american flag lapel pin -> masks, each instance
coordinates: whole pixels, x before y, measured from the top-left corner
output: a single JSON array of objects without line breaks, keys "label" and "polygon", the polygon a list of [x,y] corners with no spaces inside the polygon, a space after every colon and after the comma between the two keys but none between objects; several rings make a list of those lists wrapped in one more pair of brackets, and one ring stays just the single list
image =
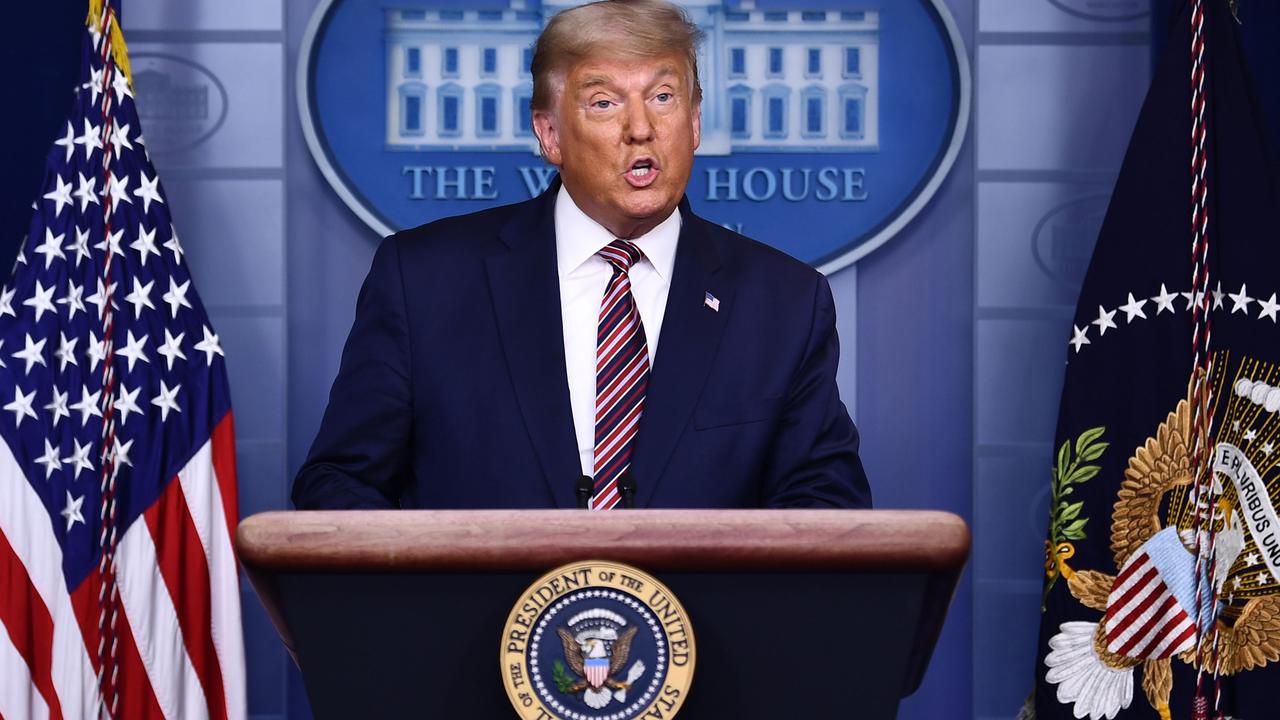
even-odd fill
[{"label": "american flag lapel pin", "polygon": [[720,306],[720,300],[714,296],[711,292],[707,291],[705,294],[704,305],[713,311],[718,313]]}]

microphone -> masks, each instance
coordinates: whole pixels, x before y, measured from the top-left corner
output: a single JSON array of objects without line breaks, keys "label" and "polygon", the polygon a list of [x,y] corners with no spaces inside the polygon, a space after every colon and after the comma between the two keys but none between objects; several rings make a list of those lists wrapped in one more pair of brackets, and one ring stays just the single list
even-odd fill
[{"label": "microphone", "polygon": [[594,482],[592,477],[583,474],[577,481],[575,489],[575,493],[577,498],[577,509],[588,509],[589,505],[590,499],[594,492]]},{"label": "microphone", "polygon": [[618,486],[621,497],[621,502],[624,509],[634,509],[635,503],[636,484],[632,475],[628,469],[621,474],[618,480]]}]

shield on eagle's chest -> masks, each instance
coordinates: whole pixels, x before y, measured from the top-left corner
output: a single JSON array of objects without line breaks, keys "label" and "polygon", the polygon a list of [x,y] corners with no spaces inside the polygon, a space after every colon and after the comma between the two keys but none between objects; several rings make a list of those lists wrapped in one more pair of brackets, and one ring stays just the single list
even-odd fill
[{"label": "shield on eagle's chest", "polygon": [[609,671],[610,659],[606,657],[604,658],[589,658],[584,661],[584,667],[587,679],[592,688],[600,688],[604,683],[608,676]]},{"label": "shield on eagle's chest", "polygon": [[1169,657],[1190,648],[1194,644],[1195,626],[1188,608],[1193,607],[1194,579],[1194,559],[1181,544],[1176,528],[1169,527],[1157,533],[1127,560],[1113,586],[1106,611],[1107,651],[1128,657],[1150,659]]}]

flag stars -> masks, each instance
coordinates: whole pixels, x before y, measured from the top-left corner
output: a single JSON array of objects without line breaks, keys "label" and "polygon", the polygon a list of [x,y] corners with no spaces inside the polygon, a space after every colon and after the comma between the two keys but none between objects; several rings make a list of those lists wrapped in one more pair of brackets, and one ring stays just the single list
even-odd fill
[{"label": "flag stars", "polygon": [[1256,553],[1250,552],[1244,559],[1246,566],[1252,566],[1256,565],[1260,562],[1260,558]]},{"label": "flag stars", "polygon": [[1098,326],[1100,331],[1098,335],[1103,336],[1108,328],[1118,328],[1113,319],[1117,311],[1113,310],[1108,313],[1101,304],[1098,309],[1099,314],[1098,318],[1090,323]]},{"label": "flag stars", "polygon": [[1277,294],[1273,292],[1268,300],[1258,300],[1260,306],[1259,319],[1268,318],[1272,320],[1273,324],[1277,322],[1277,313],[1280,312],[1280,303],[1277,303]]},{"label": "flag stars", "polygon": [[34,253],[45,256],[45,269],[47,270],[55,258],[65,260],[65,255],[61,246],[66,234],[54,236],[50,227],[45,227],[45,241],[36,247],[35,246]]},{"label": "flag stars", "polygon": [[1201,292],[1196,292],[1194,295],[1190,292],[1179,293],[1186,301],[1186,310],[1190,311],[1201,306],[1205,298],[1205,293]]},{"label": "flag stars", "polygon": [[[103,317],[107,294],[114,293],[117,283],[111,283],[110,290],[104,289],[102,278],[97,278],[97,289],[94,295],[89,296],[85,301],[91,304],[94,304],[97,308],[96,318],[100,319]],[[113,300],[111,304],[113,309],[118,309],[118,306]]]},{"label": "flag stars", "polygon": [[1161,283],[1160,294],[1150,299],[1157,304],[1156,313],[1158,315],[1166,310],[1172,314],[1176,313],[1173,302],[1177,295],[1176,293],[1170,293],[1166,288],[1165,284]]},{"label": "flag stars", "polygon": [[74,195],[80,202],[80,212],[84,214],[89,204],[100,204],[98,193],[96,187],[97,177],[87,177],[81,173],[77,173],[78,177],[78,185]]},{"label": "flag stars", "polygon": [[224,356],[224,352],[220,346],[218,335],[214,334],[208,326],[204,324],[203,329],[203,339],[194,345],[194,350],[206,353],[206,363],[211,366],[214,354]]},{"label": "flag stars", "polygon": [[171,238],[163,244],[164,247],[171,250],[174,256],[174,263],[181,266],[183,252],[176,229],[171,225]]},{"label": "flag stars", "polygon": [[165,336],[165,342],[156,351],[166,359],[167,370],[171,370],[175,359],[180,358],[186,361],[187,357],[181,349],[181,343],[186,333],[179,333],[175,338],[170,332],[167,326],[164,330]]},{"label": "flag stars", "polygon": [[94,245],[94,248],[108,253],[108,263],[112,256],[119,256],[123,258],[124,254],[120,247],[120,242],[123,236],[123,230],[118,230],[106,236],[101,242]]},{"label": "flag stars", "polygon": [[38,278],[36,281],[36,289],[32,297],[24,300],[22,304],[34,308],[37,324],[45,311],[51,312],[55,311],[52,295],[56,288],[53,284],[49,288],[45,289]]},{"label": "flag stars", "polygon": [[82,393],[80,401],[69,406],[71,410],[77,411],[81,414],[82,422],[82,429],[87,423],[91,416],[103,417],[101,411],[98,406],[99,398],[101,394],[101,390],[90,393],[86,385],[82,385]]},{"label": "flag stars", "polygon": [[1132,293],[1128,293],[1128,303],[1118,308],[1126,314],[1126,324],[1131,323],[1134,317],[1140,317],[1146,320],[1146,316],[1142,308],[1148,301],[1144,299],[1140,301],[1136,299]]},{"label": "flag stars", "polygon": [[43,195],[43,199],[52,200],[55,204],[55,219],[59,217],[65,205],[74,205],[72,198],[72,184],[64,181],[60,174],[55,176],[55,189]]},{"label": "flag stars", "polygon": [[[91,105],[97,105],[97,99],[103,85],[104,77],[104,68],[100,67],[90,67],[91,76],[89,81],[81,85],[82,88],[90,91],[91,95]],[[96,38],[101,36],[95,29],[90,32],[95,36],[95,50],[97,45]]]},{"label": "flag stars", "polygon": [[59,422],[62,417],[70,418],[70,413],[68,407],[68,393],[59,391],[55,385],[53,392],[53,399],[42,408],[52,413],[52,427],[56,429]]},{"label": "flag stars", "polygon": [[82,298],[83,292],[83,288],[71,280],[68,280],[68,287],[66,296],[57,300],[57,304],[66,305],[68,310],[68,320],[72,320],[77,312],[87,312],[84,302]]},{"label": "flag stars", "polygon": [[117,211],[125,204],[132,204],[133,201],[128,192],[129,178],[127,175],[113,175],[108,180],[107,188],[110,196],[113,212]]},{"label": "flag stars", "polygon": [[14,400],[3,407],[3,409],[14,413],[16,427],[20,428],[23,420],[27,417],[38,419],[33,407],[36,391],[34,390],[27,394],[23,394],[20,387],[15,386]]},{"label": "flag stars", "polygon": [[131,329],[127,333],[128,340],[125,346],[118,351],[118,354],[128,360],[128,371],[132,372],[135,364],[138,360],[149,363],[149,359],[146,354],[143,348],[148,339],[148,335],[144,335],[140,338],[135,339]]},{"label": "flag stars", "polygon": [[134,305],[135,315],[135,319],[139,318],[144,307],[155,310],[155,306],[150,299],[150,293],[154,285],[154,280],[147,282],[144,286],[135,276],[133,290],[129,294],[124,297],[125,301]]},{"label": "flag stars", "polygon": [[1233,304],[1231,311],[1232,314],[1242,311],[1248,314],[1248,305],[1254,301],[1254,298],[1249,297],[1246,293],[1246,285],[1242,284],[1239,292],[1228,295]]},{"label": "flag stars", "polygon": [[1077,326],[1073,326],[1073,336],[1069,343],[1074,349],[1078,353],[1083,345],[1090,344],[1090,341],[1087,336],[1087,326],[1083,329]]},{"label": "flag stars", "polygon": [[1247,442],[1256,439],[1257,435],[1256,430],[1250,429],[1243,434],[1242,439]]},{"label": "flag stars", "polygon": [[44,438],[44,454],[33,462],[44,466],[46,482],[55,470],[61,470],[62,464],[57,448],[53,447],[48,438]]},{"label": "flag stars", "polygon": [[[131,126],[128,124],[121,126],[113,119],[111,133],[109,137],[109,142],[113,145],[115,157],[120,157],[122,148],[132,150],[135,146],[129,141],[128,134]],[[121,77],[118,73],[117,78]]]},{"label": "flag stars", "polygon": [[81,445],[78,439],[73,438],[74,450],[71,456],[63,459],[63,462],[71,466],[69,469],[73,480],[78,480],[81,473],[85,470],[94,471],[93,462],[88,458],[93,447],[93,443],[91,442]]},{"label": "flag stars", "polygon": [[86,354],[90,361],[91,371],[96,371],[98,364],[105,360],[105,344],[104,340],[98,338],[92,331],[89,336],[89,343],[86,350]]},{"label": "flag stars", "polygon": [[149,212],[149,207],[152,201],[162,204],[165,204],[159,192],[158,187],[159,178],[158,174],[148,180],[144,170],[140,176],[140,184],[138,188],[133,191],[134,195],[143,200],[144,206],[144,213]]},{"label": "flag stars", "polygon": [[170,305],[172,318],[176,318],[179,307],[185,307],[191,310],[192,306],[186,297],[191,281],[188,280],[178,285],[171,276],[170,281],[170,288],[161,298]]},{"label": "flag stars", "polygon": [[1260,451],[1264,457],[1268,457],[1275,450],[1274,446],[1272,442],[1268,441],[1261,446]]},{"label": "flag stars", "polygon": [[154,254],[161,258],[161,252],[156,248],[155,241],[156,230],[153,227],[149,232],[140,222],[138,230],[138,239],[130,244],[130,248],[139,252],[140,256],[140,263],[145,266],[147,260],[148,254]]},{"label": "flag stars", "polygon": [[141,385],[130,392],[122,382],[115,406],[115,410],[120,413],[120,421],[122,426],[127,423],[129,415],[133,413],[143,414],[141,409],[137,403],[137,398],[141,390]]},{"label": "flag stars", "polygon": [[16,289],[12,289],[5,287],[0,292],[0,318],[7,314],[16,318],[12,303],[16,293]]},{"label": "flag stars", "polygon": [[176,399],[177,395],[181,388],[181,384],[177,384],[171,390],[162,379],[159,392],[150,402],[161,409],[162,422],[167,420],[167,415],[171,410],[180,413],[181,409]]},{"label": "flag stars", "polygon": [[24,374],[28,374],[35,363],[43,366],[47,365],[43,354],[43,350],[46,342],[46,338],[42,338],[36,343],[31,336],[28,332],[25,337],[25,348],[12,354],[13,358],[24,360],[26,363]]},{"label": "flag stars", "polygon": [[72,157],[74,153],[75,138],[74,127],[68,119],[66,127],[66,132],[65,136],[55,141],[54,145],[64,147],[66,155],[63,163],[70,163]]},{"label": "flag stars", "polygon": [[88,247],[88,242],[91,232],[87,229],[82,230],[79,226],[75,226],[75,241],[64,249],[69,252],[74,252],[75,266],[78,269],[82,259],[91,259],[92,256]]},{"label": "flag stars", "polygon": [[85,496],[81,496],[77,498],[73,498],[70,491],[66,491],[66,504],[60,513],[66,521],[66,532],[69,533],[76,523],[84,524],[85,522],[82,512],[82,506]]},{"label": "flag stars", "polygon": [[74,139],[74,143],[83,146],[85,150],[85,157],[87,163],[90,160],[94,149],[103,149],[100,134],[100,128],[92,125],[86,117],[84,120],[84,133]]},{"label": "flag stars", "polygon": [[129,85],[128,78],[121,72],[117,71],[114,75],[112,83],[112,87],[115,93],[118,104],[122,104],[125,97],[134,97]]},{"label": "flag stars", "polygon": [[1271,574],[1266,570],[1262,570],[1257,574],[1257,578],[1256,582],[1258,586],[1263,586],[1269,584],[1271,580]]},{"label": "flag stars", "polygon": [[59,332],[60,337],[59,346],[55,353],[55,358],[60,361],[59,372],[65,372],[67,365],[78,365],[75,354],[75,348],[80,337],[67,338],[64,332]]},{"label": "flag stars", "polygon": [[118,435],[114,440],[112,455],[117,466],[128,466],[132,467],[133,464],[129,457],[129,452],[135,440],[132,439],[122,444]]}]

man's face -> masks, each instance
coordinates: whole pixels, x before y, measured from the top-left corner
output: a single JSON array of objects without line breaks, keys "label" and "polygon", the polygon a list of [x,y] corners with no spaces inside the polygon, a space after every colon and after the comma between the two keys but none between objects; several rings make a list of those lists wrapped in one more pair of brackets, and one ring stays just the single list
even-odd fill
[{"label": "man's face", "polygon": [[536,111],[533,120],[546,160],[559,167],[563,183],[581,209],[619,238],[633,238],[650,230],[670,215],[682,197],[692,169],[694,151],[700,143],[700,107],[692,102],[691,80],[685,58],[678,54],[647,59],[591,57],[570,67],[552,111]]}]

